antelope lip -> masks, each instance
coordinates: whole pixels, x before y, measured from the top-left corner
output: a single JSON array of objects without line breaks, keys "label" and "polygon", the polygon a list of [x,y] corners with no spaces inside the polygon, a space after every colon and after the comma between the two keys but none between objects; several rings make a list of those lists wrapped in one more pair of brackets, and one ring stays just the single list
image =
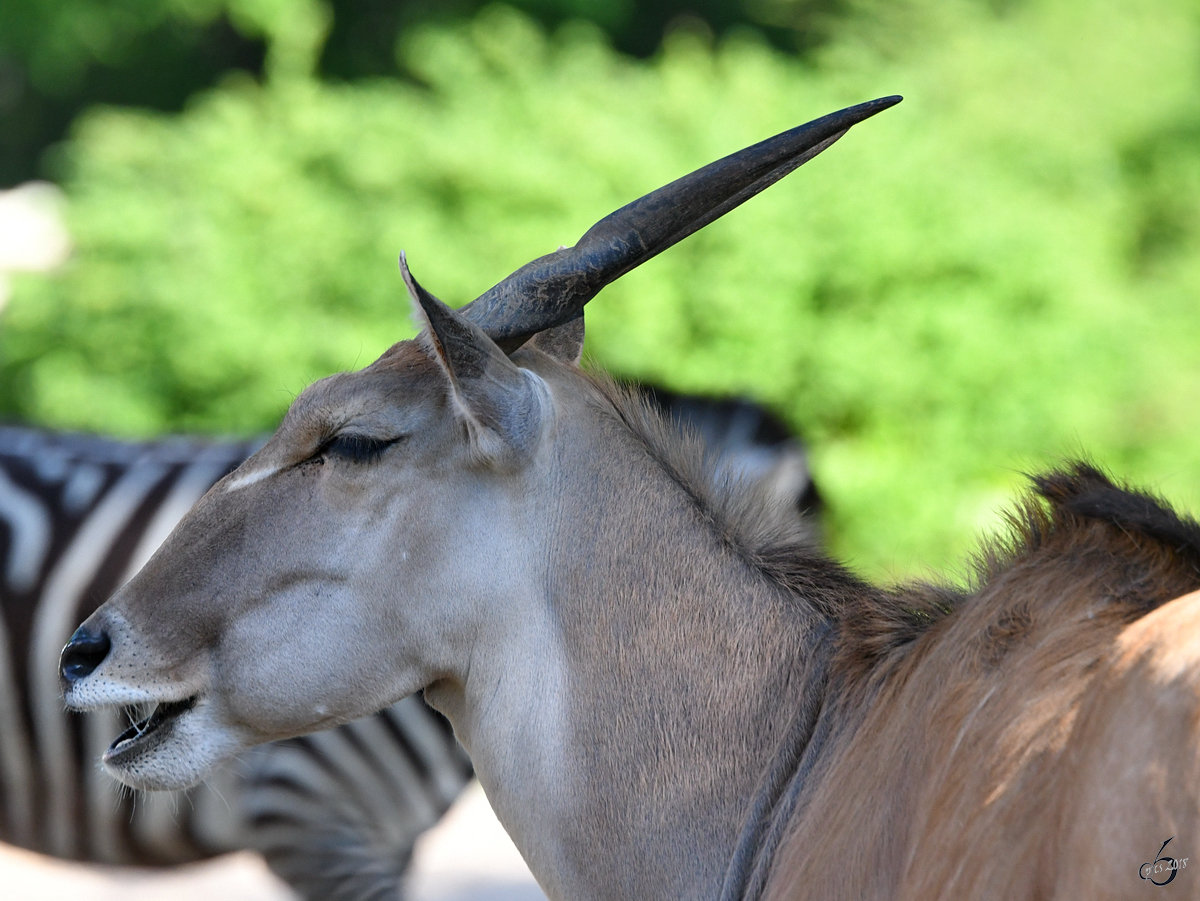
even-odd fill
[{"label": "antelope lip", "polygon": [[163,728],[174,724],[178,718],[194,707],[198,699],[196,695],[180,701],[159,703],[147,717],[135,723],[119,735],[112,743],[103,756],[104,762],[112,764],[118,763],[118,758],[145,744]]}]

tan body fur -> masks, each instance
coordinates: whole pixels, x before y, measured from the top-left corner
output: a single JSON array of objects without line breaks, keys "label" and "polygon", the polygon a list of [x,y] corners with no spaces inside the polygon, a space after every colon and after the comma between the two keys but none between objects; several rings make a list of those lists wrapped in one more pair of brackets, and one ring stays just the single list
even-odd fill
[{"label": "tan body fur", "polygon": [[[1200,845],[1200,594],[1187,594],[1143,616],[1148,599],[1138,590],[1153,585],[1167,599],[1194,586],[1197,575],[1154,542],[1110,525],[1062,518],[1043,546],[1022,548],[979,590],[893,661],[882,661],[855,681],[822,770],[779,856],[770,898],[1123,898],[1147,887],[1137,871],[1171,835],[1181,858]],[[1199,892],[1193,874],[1180,871],[1179,883]],[[1135,572],[1141,585],[1126,584]]]}]

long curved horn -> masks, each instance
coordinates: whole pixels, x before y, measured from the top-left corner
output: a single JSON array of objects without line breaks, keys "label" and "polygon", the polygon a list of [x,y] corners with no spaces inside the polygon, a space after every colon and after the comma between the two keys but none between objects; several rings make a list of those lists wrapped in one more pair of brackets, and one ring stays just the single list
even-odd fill
[{"label": "long curved horn", "polygon": [[853,125],[901,101],[901,96],[890,96],[849,107],[777,135],[710,164],[628,204],[593,225],[574,247],[564,248],[528,263],[460,310],[509,353],[535,333],[568,322],[581,314],[585,304],[610,282],[740,205],[830,146]]}]

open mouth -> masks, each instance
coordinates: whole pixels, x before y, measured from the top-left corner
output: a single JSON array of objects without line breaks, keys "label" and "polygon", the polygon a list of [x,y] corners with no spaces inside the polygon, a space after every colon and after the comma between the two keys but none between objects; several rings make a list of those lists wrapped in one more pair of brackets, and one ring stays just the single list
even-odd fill
[{"label": "open mouth", "polygon": [[179,717],[194,707],[197,702],[197,697],[193,696],[181,701],[157,704],[147,716],[135,722],[115,739],[104,755],[104,762],[109,763],[116,763],[118,758],[147,743],[165,727],[172,725]]}]

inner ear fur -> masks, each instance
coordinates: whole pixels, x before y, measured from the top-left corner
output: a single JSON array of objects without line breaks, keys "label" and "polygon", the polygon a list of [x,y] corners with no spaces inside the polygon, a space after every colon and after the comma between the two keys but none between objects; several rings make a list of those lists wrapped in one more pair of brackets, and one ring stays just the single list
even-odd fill
[{"label": "inner ear fur", "polygon": [[544,389],[536,376],[513,363],[490,337],[465,317],[445,305],[416,282],[402,257],[401,268],[409,292],[414,301],[418,319],[424,327],[421,338],[445,374],[455,408],[466,423],[476,453],[489,462],[514,464],[531,457],[540,439],[545,418]]}]

